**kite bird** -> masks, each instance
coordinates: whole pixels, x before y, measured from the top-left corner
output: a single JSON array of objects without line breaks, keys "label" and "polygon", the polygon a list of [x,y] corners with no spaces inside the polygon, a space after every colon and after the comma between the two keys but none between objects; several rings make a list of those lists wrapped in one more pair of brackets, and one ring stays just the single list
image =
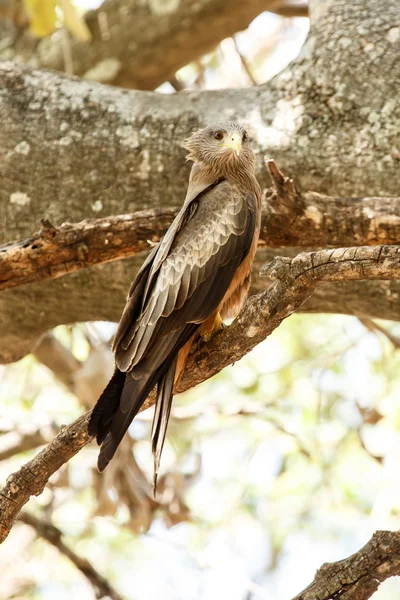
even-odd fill
[{"label": "kite bird", "polygon": [[183,144],[189,152],[186,159],[193,161],[186,198],[182,207],[163,239],[152,249],[132,284],[113,344],[116,366],[113,376],[96,404],[89,422],[89,434],[96,437],[101,448],[98,459],[98,470],[103,471],[112,458],[126,431],[153,388],[157,385],[157,396],[151,436],[154,459],[154,482],[155,486],[171,408],[173,389],[180,377],[192,344],[202,337],[208,338],[222,327],[223,320],[236,317],[243,305],[249,289],[251,268],[259,237],[261,194],[255,175],[255,162],[245,129],[236,122],[224,122],[194,132]]}]

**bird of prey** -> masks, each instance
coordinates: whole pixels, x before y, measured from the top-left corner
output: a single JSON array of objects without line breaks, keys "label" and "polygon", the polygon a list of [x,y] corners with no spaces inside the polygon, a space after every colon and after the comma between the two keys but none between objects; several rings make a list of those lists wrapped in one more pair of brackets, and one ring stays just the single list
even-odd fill
[{"label": "bird of prey", "polygon": [[173,389],[180,377],[192,344],[201,336],[206,337],[221,328],[223,320],[236,317],[243,305],[249,288],[251,268],[259,237],[261,210],[261,192],[255,176],[255,160],[245,129],[237,122],[224,122],[195,131],[183,144],[188,151],[187,160],[193,161],[186,197],[181,209],[162,240],[151,251],[133,282],[113,343],[116,366],[114,374],[98,401],[91,415],[88,430],[101,447],[98,459],[98,469],[102,472],[111,459],[129,426],[153,388],[157,385],[157,396],[151,436],[154,459],[155,486],[171,408]]}]

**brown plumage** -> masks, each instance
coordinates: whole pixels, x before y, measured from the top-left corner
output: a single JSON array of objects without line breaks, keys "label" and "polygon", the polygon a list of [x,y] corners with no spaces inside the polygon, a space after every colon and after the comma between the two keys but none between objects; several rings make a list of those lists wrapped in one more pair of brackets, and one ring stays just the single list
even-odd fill
[{"label": "brown plumage", "polygon": [[155,465],[155,483],[171,407],[173,388],[182,373],[192,343],[200,336],[208,335],[221,326],[221,320],[235,317],[243,306],[250,283],[250,272],[258,240],[260,225],[260,189],[255,177],[254,156],[247,139],[246,131],[238,123],[226,122],[197,131],[184,142],[189,153],[187,159],[193,161],[186,198],[182,208],[162,240],[150,253],[132,284],[113,344],[116,364],[114,375],[95,406],[89,424],[89,433],[96,436],[101,447],[97,466],[101,472],[110,461],[126,431],[154,386],[157,385],[157,397],[152,430],[152,443]]}]

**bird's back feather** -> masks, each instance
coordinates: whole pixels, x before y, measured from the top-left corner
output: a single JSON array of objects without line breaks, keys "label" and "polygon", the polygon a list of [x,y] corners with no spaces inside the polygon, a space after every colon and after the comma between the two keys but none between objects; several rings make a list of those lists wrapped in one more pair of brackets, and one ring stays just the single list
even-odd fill
[{"label": "bird's back feather", "polygon": [[186,203],[163,240],[151,253],[133,283],[115,338],[114,347],[117,369],[112,380],[98,401],[90,423],[90,432],[97,433],[98,441],[102,444],[98,465],[101,471],[108,464],[123,436],[153,387],[158,384],[158,391],[152,437],[155,465],[157,471],[164,442],[171,405],[177,358],[180,349],[194,336],[200,325],[215,313],[228,289],[237,270],[249,252],[256,229],[257,200],[255,194],[246,193],[223,179],[205,187],[198,196]]}]

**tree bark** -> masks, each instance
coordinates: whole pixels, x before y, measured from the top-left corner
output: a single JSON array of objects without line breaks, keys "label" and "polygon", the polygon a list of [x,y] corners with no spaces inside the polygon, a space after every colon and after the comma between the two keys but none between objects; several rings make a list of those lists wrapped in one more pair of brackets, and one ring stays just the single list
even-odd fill
[{"label": "tree bark", "polygon": [[[184,197],[189,167],[185,162],[181,141],[197,126],[223,118],[237,118],[247,125],[253,136],[260,183],[265,187],[270,184],[264,166],[264,156],[273,157],[284,171],[294,176],[300,187],[343,198],[385,196],[397,196],[400,185],[400,109],[397,86],[400,79],[398,8],[397,0],[372,3],[368,0],[311,0],[311,33],[298,59],[272,81],[262,86],[235,90],[181,93],[167,96],[146,92],[125,91],[11,63],[0,65],[0,165],[2,181],[0,192],[0,217],[2,242],[28,237],[39,228],[40,219],[47,218],[55,225],[90,218],[179,205]],[[0,296],[1,359],[7,362],[25,354],[41,333],[58,324],[80,320],[118,319],[129,284],[141,259],[130,260],[93,268],[56,280],[5,291]],[[329,284],[319,290],[303,309],[400,319],[398,281],[361,284]],[[327,246],[336,232],[346,232],[352,200],[347,211],[335,199],[335,227],[321,217],[319,247]],[[354,199],[354,209],[368,225],[370,206]],[[306,247],[308,232],[299,228],[300,245]],[[353,245],[359,243],[355,233]],[[260,260],[267,256],[264,248]],[[261,284],[255,280],[255,291]]]},{"label": "tree bark", "polygon": [[[268,290],[249,299],[240,315],[231,325],[212,337],[208,343],[198,347],[194,353],[189,355],[183,375],[173,393],[179,393],[197,385],[243,357],[277,328],[281,322],[299,308],[321,283],[332,281],[367,280],[391,280],[400,278],[400,246],[358,247],[303,253],[293,259],[278,258],[261,269],[262,276],[273,278],[273,283]],[[0,543],[5,540],[20,511],[33,495],[39,495],[47,484],[49,477],[91,441],[87,429],[91,412],[87,412],[70,425],[63,428],[53,441],[34,458],[7,478],[6,484],[0,492]],[[155,397],[152,393],[142,407],[141,411],[154,404]]]},{"label": "tree bark", "polygon": [[[62,276],[91,266],[132,256],[147,250],[163,237],[179,209],[155,209],[131,214],[88,220],[75,224],[65,223],[58,228],[43,220],[41,230],[31,238],[0,247],[0,290]],[[292,180],[281,173],[272,159],[267,163],[275,187],[265,190],[259,244],[260,248],[266,247],[270,248],[305,244],[316,247],[320,244],[331,246],[348,246],[356,241],[361,245],[394,244],[400,239],[400,198],[335,198],[311,192],[301,194]]]},{"label": "tree bark", "polygon": [[[307,14],[305,6],[278,0],[229,0],[195,0],[175,0],[167,2],[160,0],[146,0],[139,2],[128,0],[105,0],[98,9],[86,13],[85,19],[93,40],[86,42],[70,38],[69,43],[73,74],[121,87],[145,90],[152,90],[171,78],[177,70],[212,50],[224,39],[246,28],[252,20],[265,10],[272,10],[288,16]],[[28,30],[0,53],[0,58],[21,60],[37,67],[65,71],[65,58],[63,46],[63,32],[60,31],[36,44]]]},{"label": "tree bark", "polygon": [[339,597],[344,600],[367,600],[372,597],[381,583],[390,577],[400,575],[400,532],[386,531],[377,531],[364,547],[346,559],[329,564],[325,564],[318,570],[314,580],[305,590],[296,596],[293,600],[329,600]]}]

